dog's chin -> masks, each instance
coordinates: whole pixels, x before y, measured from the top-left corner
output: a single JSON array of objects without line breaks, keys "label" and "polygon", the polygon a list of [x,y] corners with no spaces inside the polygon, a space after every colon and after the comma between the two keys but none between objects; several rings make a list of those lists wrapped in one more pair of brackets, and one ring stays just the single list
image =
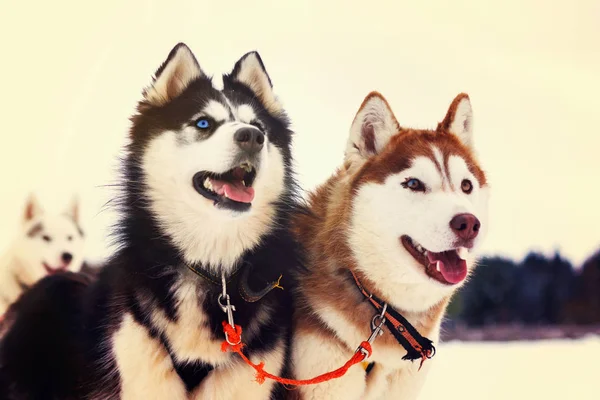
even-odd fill
[{"label": "dog's chin", "polygon": [[468,253],[468,249],[464,247],[460,247],[440,252],[432,252],[425,248],[409,236],[404,235],[400,237],[400,241],[404,248],[423,269],[424,274],[432,280],[444,286],[451,287],[463,283],[467,276],[468,272],[468,265],[466,260]]},{"label": "dog's chin", "polygon": [[47,275],[52,275],[60,273],[67,271],[68,266],[67,265],[63,265],[56,267],[51,266],[47,263],[46,262],[42,262],[42,264],[45,270]]},{"label": "dog's chin", "polygon": [[225,210],[233,211],[237,213],[242,213],[250,210],[254,196],[254,189],[252,186],[255,180],[257,174],[257,170],[252,164],[245,162],[223,173],[216,173],[208,171],[201,171],[196,173],[191,181],[196,192],[213,203],[214,207]]}]

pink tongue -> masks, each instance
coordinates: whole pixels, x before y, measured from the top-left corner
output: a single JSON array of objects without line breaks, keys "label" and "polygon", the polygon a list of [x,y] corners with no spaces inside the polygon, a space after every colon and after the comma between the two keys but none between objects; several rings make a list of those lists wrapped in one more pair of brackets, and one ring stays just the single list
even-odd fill
[{"label": "pink tongue", "polygon": [[254,198],[254,189],[251,187],[247,187],[243,185],[242,181],[231,182],[227,182],[216,180],[211,180],[213,189],[217,194],[222,195],[226,195],[230,199],[238,202],[245,203],[251,203]]},{"label": "pink tongue", "polygon": [[439,253],[428,252],[427,255],[430,263],[434,264],[432,267],[435,268],[435,262],[439,262],[440,271],[444,278],[448,283],[455,284],[461,282],[466,278],[467,272],[467,264],[465,260],[460,259],[456,251],[452,250]]}]

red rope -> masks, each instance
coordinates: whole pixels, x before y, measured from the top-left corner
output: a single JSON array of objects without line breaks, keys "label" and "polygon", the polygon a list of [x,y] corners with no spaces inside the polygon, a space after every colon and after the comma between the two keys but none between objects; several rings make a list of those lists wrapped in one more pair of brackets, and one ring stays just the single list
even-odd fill
[{"label": "red rope", "polygon": [[[268,378],[286,385],[301,386],[321,383],[327,381],[341,377],[354,365],[362,362],[368,356],[358,351],[341,367],[335,370],[310,379],[299,380],[283,378],[272,374],[264,370],[264,361],[257,364],[252,363],[242,352],[244,345],[241,341],[241,337],[242,329],[239,325],[235,325],[235,328],[225,321],[223,323],[223,329],[226,336],[231,343],[239,343],[235,345],[231,345],[227,340],[222,343],[221,349],[224,353],[229,349],[234,352],[238,353],[243,360],[250,366],[256,370],[256,380],[260,385]],[[371,344],[364,340],[361,345],[370,355],[372,351]]]}]

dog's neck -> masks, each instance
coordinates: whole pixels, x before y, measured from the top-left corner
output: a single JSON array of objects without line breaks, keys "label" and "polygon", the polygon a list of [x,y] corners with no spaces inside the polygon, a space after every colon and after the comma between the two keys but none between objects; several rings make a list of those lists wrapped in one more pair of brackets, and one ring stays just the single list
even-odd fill
[{"label": "dog's neck", "polygon": [[359,290],[349,274],[349,270],[356,272],[366,288],[391,305],[400,313],[424,336],[431,335],[435,338],[450,297],[440,297],[423,308],[409,310],[401,306],[397,299],[404,294],[412,295],[423,292],[424,288],[408,284],[395,285],[391,291],[383,292],[364,274],[359,270],[369,270],[368,266],[359,269],[343,230],[351,210],[351,193],[350,184],[352,177],[345,169],[341,169],[315,191],[310,197],[312,217],[300,217],[295,222],[296,233],[307,249],[309,263],[307,275],[300,282],[302,290],[310,304],[317,311],[326,307],[335,308],[346,321],[368,332],[374,311]]},{"label": "dog's neck", "polygon": [[[412,285],[404,285],[399,287],[395,296],[391,296],[378,289],[377,285],[370,280],[367,275],[354,269],[351,269],[358,278],[365,289],[370,293],[376,296],[405,317],[412,324],[416,326],[421,325],[423,329],[429,329],[428,325],[439,325],[450,300],[450,296],[442,297],[430,307],[418,310],[409,310],[402,307],[395,299],[403,294],[403,292],[411,291]],[[420,287],[414,290],[422,290]]]}]

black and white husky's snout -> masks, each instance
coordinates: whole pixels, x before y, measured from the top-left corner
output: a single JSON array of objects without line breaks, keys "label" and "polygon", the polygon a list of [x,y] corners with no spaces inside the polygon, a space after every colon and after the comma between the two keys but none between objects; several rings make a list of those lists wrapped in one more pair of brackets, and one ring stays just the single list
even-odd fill
[{"label": "black and white husky's snout", "polygon": [[[221,352],[222,323],[226,318],[218,302],[222,277],[235,310],[235,322],[243,327],[246,355],[266,362],[271,373],[286,374],[291,316],[291,269],[297,264],[297,248],[288,227],[295,205],[295,185],[291,168],[291,133],[288,120],[272,89],[271,81],[257,52],[248,53],[236,63],[231,73],[223,76],[223,89],[216,89],[187,46],[180,44],[171,51],[132,117],[131,139],[123,165],[123,188],[119,204],[122,217],[117,227],[118,251],[92,284],[77,275],[55,275],[34,286],[15,306],[4,326],[4,336],[0,346],[0,392],[11,398],[164,399],[271,399],[279,388],[268,382],[260,386],[253,381],[253,370],[238,360],[235,354]],[[285,290],[267,290],[280,278]]]},{"label": "black and white husky's snout", "polygon": [[256,168],[249,162],[244,162],[222,174],[205,171],[199,172],[194,175],[193,183],[198,193],[208,199],[213,200],[216,206],[227,208],[238,211],[245,211],[249,209],[254,196],[254,189],[252,185],[256,177]]},{"label": "black and white husky's snout", "polygon": [[[261,160],[261,151],[264,147],[265,139],[264,133],[258,128],[252,127],[242,127],[233,133],[233,141],[237,147],[232,168],[223,173],[217,173],[209,171],[200,171],[193,176],[193,184],[198,193],[210,200],[214,200],[214,205],[236,211],[246,211],[250,209],[255,193],[253,186]],[[209,122],[199,121],[200,125],[207,125]]]}]

